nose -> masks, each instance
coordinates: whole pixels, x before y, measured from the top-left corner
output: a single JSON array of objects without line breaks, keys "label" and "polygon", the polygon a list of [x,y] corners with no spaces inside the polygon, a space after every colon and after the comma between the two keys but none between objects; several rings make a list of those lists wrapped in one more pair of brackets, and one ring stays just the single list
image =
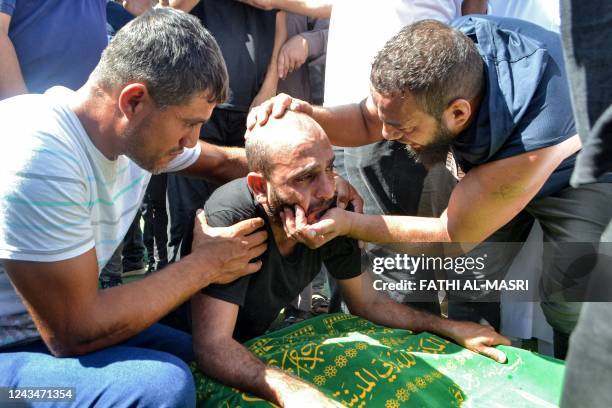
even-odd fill
[{"label": "nose", "polygon": [[400,139],[402,136],[402,132],[397,129],[391,126],[384,123],[383,124],[382,131],[382,135],[384,139],[389,140],[391,141]]},{"label": "nose", "polygon": [[193,128],[193,130],[186,135],[180,139],[179,143],[180,147],[187,148],[191,148],[195,147],[196,144],[199,138],[199,137],[201,126],[197,126]]},{"label": "nose", "polygon": [[327,200],[333,197],[335,193],[335,182],[333,174],[322,174],[318,178],[317,187],[315,192],[317,199]]}]

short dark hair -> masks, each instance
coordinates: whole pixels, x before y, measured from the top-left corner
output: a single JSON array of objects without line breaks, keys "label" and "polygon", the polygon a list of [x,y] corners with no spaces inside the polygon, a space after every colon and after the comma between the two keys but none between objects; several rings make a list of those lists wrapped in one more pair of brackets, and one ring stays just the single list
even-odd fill
[{"label": "short dark hair", "polygon": [[247,160],[247,164],[249,171],[260,173],[267,179],[269,178],[273,169],[273,164],[271,159],[270,146],[263,138],[250,137],[246,140],[245,147],[245,151]]},{"label": "short dark hair", "polygon": [[159,107],[174,106],[186,103],[196,94],[206,92],[209,103],[223,103],[228,97],[228,74],[221,52],[214,38],[201,24],[197,18],[181,11],[169,8],[156,8],[131,21],[117,33],[103,53],[100,61],[94,72],[94,78],[102,88],[111,89],[136,81],[144,81],[152,98]]},{"label": "short dark hair", "polygon": [[371,82],[374,89],[379,93],[386,96],[404,95],[408,93],[414,96],[420,108],[439,119],[450,102],[458,98],[470,99],[479,95],[483,86],[483,62],[474,43],[460,31],[435,20],[423,20],[407,26],[387,42],[377,55],[372,65]]}]

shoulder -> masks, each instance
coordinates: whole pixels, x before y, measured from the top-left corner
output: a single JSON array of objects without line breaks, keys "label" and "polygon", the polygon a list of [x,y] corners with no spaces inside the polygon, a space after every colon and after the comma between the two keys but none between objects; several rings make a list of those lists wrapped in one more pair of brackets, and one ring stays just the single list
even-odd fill
[{"label": "shoulder", "polygon": [[514,18],[485,15],[467,15],[454,20],[449,24],[474,40],[478,49],[485,58],[497,59],[503,61],[517,61],[530,56],[539,49],[548,50],[561,50],[561,42],[559,34],[545,29],[538,25],[528,21]]},{"label": "shoulder", "polygon": [[225,184],[217,189],[206,202],[204,209],[209,225],[214,226],[226,226],[235,224],[237,222],[257,216],[261,216],[261,211],[263,210],[254,197],[248,186],[245,178],[240,178]]},{"label": "shoulder", "polygon": [[10,16],[14,13],[16,0],[0,0],[0,13],[6,14]]},{"label": "shoulder", "polygon": [[82,157],[80,153],[83,149],[79,142],[81,135],[78,129],[78,119],[69,117],[65,111],[51,102],[44,95],[22,95],[0,103],[0,121],[7,132],[6,146],[1,149],[2,165],[8,171],[7,166],[16,171],[35,167],[47,174],[57,173],[66,176],[73,174],[81,174]]}]

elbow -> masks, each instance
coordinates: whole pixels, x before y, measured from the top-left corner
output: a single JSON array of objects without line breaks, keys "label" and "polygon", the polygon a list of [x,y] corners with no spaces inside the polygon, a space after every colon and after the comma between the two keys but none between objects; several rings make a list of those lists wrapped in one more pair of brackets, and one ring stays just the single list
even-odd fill
[{"label": "elbow", "polygon": [[75,357],[84,355],[109,346],[116,344],[119,339],[127,338],[126,332],[132,332],[125,326],[108,328],[97,325],[85,324],[81,321],[75,325],[66,325],[58,329],[52,331],[42,338],[53,356],[58,357]]},{"label": "elbow", "polygon": [[223,184],[244,176],[248,173],[246,162],[246,157],[243,149],[239,154],[231,148],[228,148],[224,150],[219,149],[217,155],[211,155],[211,165],[208,166],[211,170],[210,179],[215,182]]},{"label": "elbow", "polygon": [[83,346],[84,342],[81,340],[80,329],[81,328],[65,323],[58,327],[53,327],[49,325],[43,330],[39,330],[45,344],[53,356],[61,358],[68,357],[76,357],[87,353]]},{"label": "elbow", "polygon": [[358,316],[367,320],[371,320],[371,314],[372,310],[378,308],[378,301],[376,300],[369,302],[359,301],[355,302],[351,302],[347,299],[345,299],[346,304],[349,310],[349,313],[353,315]]},{"label": "elbow", "polygon": [[77,341],[76,342],[74,337],[66,336],[58,336],[43,340],[51,353],[55,357],[61,358],[76,357],[84,355],[91,351],[87,346]]}]

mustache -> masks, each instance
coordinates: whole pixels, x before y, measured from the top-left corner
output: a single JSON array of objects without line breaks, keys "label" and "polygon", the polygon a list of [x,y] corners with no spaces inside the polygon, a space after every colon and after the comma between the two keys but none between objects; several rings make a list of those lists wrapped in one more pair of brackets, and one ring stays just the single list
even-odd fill
[{"label": "mustache", "polygon": [[309,207],[308,212],[306,215],[322,210],[326,210],[332,207],[336,201],[337,197],[335,194],[332,198],[324,200],[320,200]]},{"label": "mustache", "polygon": [[[319,200],[313,203],[309,207],[305,215],[307,216],[315,212],[322,210],[327,210],[335,205],[337,199],[337,195],[334,195],[332,198],[324,200]],[[277,213],[281,213],[286,209],[288,209],[295,213],[295,207],[298,203],[284,203],[275,208]]]},{"label": "mustache", "polygon": [[184,148],[180,147],[178,148],[174,148],[169,151],[168,154],[179,154],[183,152],[184,150]]}]

